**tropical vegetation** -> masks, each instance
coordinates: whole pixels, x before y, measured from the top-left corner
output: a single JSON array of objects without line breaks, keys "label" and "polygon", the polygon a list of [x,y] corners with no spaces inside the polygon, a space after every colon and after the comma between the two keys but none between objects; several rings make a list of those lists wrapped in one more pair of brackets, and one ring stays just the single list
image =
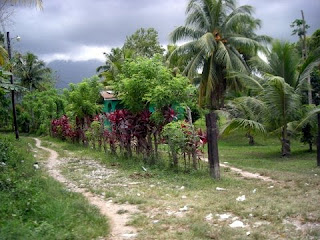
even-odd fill
[{"label": "tropical vegetation", "polygon": [[[87,155],[102,163],[97,168],[110,167],[118,175],[103,179],[105,188],[90,185],[89,180],[81,183],[94,194],[98,194],[112,202],[141,204],[140,210],[143,214],[136,214],[129,224],[142,228],[142,237],[157,236],[164,239],[231,239],[235,237],[261,239],[285,237],[289,238],[320,237],[320,230],[295,232],[279,227],[295,218],[299,220],[301,229],[309,224],[319,226],[319,212],[313,202],[318,200],[318,178],[320,162],[320,28],[307,37],[308,25],[303,16],[292,23],[293,35],[298,35],[297,41],[293,43],[257,34],[262,24],[254,15],[254,10],[250,5],[237,6],[236,0],[188,0],[184,25],[175,28],[169,36],[170,42],[165,48],[160,44],[158,31],[153,28],[140,28],[126,38],[123,44],[104,53],[105,62],[96,68],[96,75],[71,84],[65,89],[56,89],[56,75],[38,56],[31,52],[8,54],[5,44],[4,35],[0,33],[0,140],[0,239],[99,239],[108,234],[109,229],[105,227],[105,219],[78,194],[71,193],[48,176],[36,160],[48,157],[34,149],[32,137],[41,135],[47,144],[58,152],[69,170],[63,173],[76,179],[81,175],[76,167],[77,161],[86,162]],[[209,212],[213,209],[228,213],[246,221],[249,232],[233,230]],[[268,182],[261,182],[258,191],[256,182],[237,178],[232,172],[235,166],[260,173]],[[42,7],[42,0],[30,1],[7,0],[5,4],[27,4]],[[235,204],[234,194],[247,194],[248,201]],[[118,103],[111,113],[102,106],[108,102]],[[16,141],[9,133],[13,129],[24,136]],[[178,208],[184,218],[175,218],[174,208]],[[185,209],[192,209],[194,214],[185,214]],[[313,145],[317,145],[317,153],[313,152]],[[82,172],[94,171],[89,167]],[[147,201],[141,196],[156,200]],[[74,158],[73,152],[82,156]],[[183,229],[174,232],[170,228]],[[220,173],[220,164],[225,168]],[[156,213],[149,217],[154,208]],[[213,227],[223,225],[223,229]],[[280,188],[272,192],[275,186]],[[123,214],[123,209],[116,214]]]}]

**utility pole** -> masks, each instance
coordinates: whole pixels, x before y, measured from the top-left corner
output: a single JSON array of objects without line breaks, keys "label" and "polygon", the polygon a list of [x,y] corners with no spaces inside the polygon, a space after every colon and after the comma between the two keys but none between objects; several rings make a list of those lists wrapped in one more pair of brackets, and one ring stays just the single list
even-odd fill
[{"label": "utility pole", "polygon": [[[15,93],[14,89],[11,90],[12,104],[13,116],[14,124],[14,128],[16,139],[19,139],[19,134],[17,122],[16,110],[15,103]],[[10,62],[11,60],[11,53],[10,36],[8,31],[7,33],[7,38],[8,56]],[[10,78],[10,82],[13,86],[13,76],[11,73]],[[10,64],[10,71],[12,74],[12,68]]]},{"label": "utility pole", "polygon": [[[303,10],[301,10],[302,18],[302,31],[303,35],[302,44],[302,54],[303,60],[306,60],[307,58],[307,53],[306,36],[306,23],[304,18],[304,14]],[[308,93],[308,104],[312,104],[312,96],[311,83],[311,79],[309,74],[307,77],[307,81],[309,86]]]}]

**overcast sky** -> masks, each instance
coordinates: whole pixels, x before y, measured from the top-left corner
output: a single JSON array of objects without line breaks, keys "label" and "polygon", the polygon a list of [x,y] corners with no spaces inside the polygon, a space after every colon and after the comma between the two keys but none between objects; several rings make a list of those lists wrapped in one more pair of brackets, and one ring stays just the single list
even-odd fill
[{"label": "overcast sky", "polygon": [[[168,44],[168,34],[176,27],[184,24],[185,10],[188,0],[43,0],[44,7],[43,11],[28,7],[15,7],[14,23],[5,29],[13,36],[17,35],[21,36],[21,41],[13,45],[15,49],[25,52],[31,51],[47,62],[55,60],[62,60],[83,61],[95,59],[104,60],[103,52],[107,52],[113,47],[122,46],[127,35],[132,35],[139,27],[154,27],[159,33],[159,38],[162,45]],[[269,35],[273,37],[293,41],[297,40],[297,36],[291,36],[290,23],[297,18],[301,18],[300,10],[304,10],[306,21],[311,27],[307,32],[311,34],[320,27],[320,0],[238,0],[239,5],[249,4],[255,7],[255,17],[260,18],[263,25],[259,33]]]}]

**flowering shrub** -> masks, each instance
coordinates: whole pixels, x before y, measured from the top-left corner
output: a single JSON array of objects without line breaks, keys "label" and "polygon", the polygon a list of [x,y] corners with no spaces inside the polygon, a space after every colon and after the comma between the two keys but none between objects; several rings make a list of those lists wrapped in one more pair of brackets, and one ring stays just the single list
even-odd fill
[{"label": "flowering shrub", "polygon": [[64,140],[68,138],[73,140],[73,139],[77,137],[77,132],[73,130],[68,118],[65,114],[61,118],[57,119],[51,121],[51,132],[54,137],[58,137]]},{"label": "flowering shrub", "polygon": [[[150,154],[152,148],[151,135],[154,134],[159,133],[164,125],[172,121],[176,116],[174,110],[168,107],[163,114],[163,120],[156,124],[152,118],[152,114],[149,110],[145,110],[134,114],[127,110],[117,110],[112,113],[108,114],[107,117],[111,124],[111,132],[105,130],[104,136],[107,141],[109,141],[110,147],[115,148],[115,144],[118,143],[122,149],[126,149],[128,155],[131,155],[131,145],[135,144],[137,153]],[[157,144],[155,141],[155,145]]]}]

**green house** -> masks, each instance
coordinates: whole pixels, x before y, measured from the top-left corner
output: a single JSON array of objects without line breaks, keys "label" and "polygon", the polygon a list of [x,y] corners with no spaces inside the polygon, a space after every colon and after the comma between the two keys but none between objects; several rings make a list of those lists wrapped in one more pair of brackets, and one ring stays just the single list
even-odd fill
[{"label": "green house", "polygon": [[[122,109],[124,108],[120,100],[115,97],[113,91],[109,90],[105,91],[100,92],[101,97],[103,98],[103,112],[106,113],[110,113],[116,111],[114,110]],[[105,120],[104,124],[110,131],[110,124],[109,120]]]},{"label": "green house", "polygon": [[103,91],[100,93],[103,98],[104,102],[103,112],[108,113],[114,112],[115,110],[122,109],[124,108],[120,100],[116,98],[113,92],[114,91],[107,90],[109,91]]}]

